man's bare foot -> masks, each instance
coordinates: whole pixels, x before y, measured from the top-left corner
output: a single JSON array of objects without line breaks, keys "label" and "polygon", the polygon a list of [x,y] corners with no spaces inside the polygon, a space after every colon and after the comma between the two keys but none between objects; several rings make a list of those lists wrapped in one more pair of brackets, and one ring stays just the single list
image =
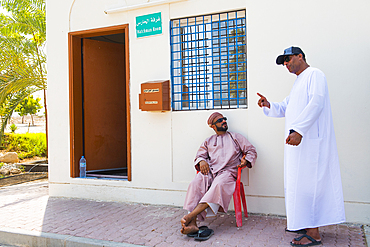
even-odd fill
[{"label": "man's bare foot", "polygon": [[181,220],[181,224],[183,228],[187,226],[191,223],[193,219],[190,217],[188,216],[190,215],[185,215]]},{"label": "man's bare foot", "polygon": [[181,229],[181,233],[184,234],[194,233],[199,231],[199,228],[195,225],[188,225],[190,226],[186,226]]},{"label": "man's bare foot", "polygon": [[195,217],[193,218],[188,214],[189,215],[185,215],[181,220],[182,229],[179,231],[184,234],[194,233],[198,231],[200,229],[197,226]]},{"label": "man's bare foot", "polygon": [[207,208],[209,207],[207,203],[199,203],[195,208],[195,209],[188,214],[184,216],[183,217],[181,220],[182,230],[181,228],[181,233],[186,234],[190,233],[194,233],[200,229],[197,226],[196,220],[197,216]]}]

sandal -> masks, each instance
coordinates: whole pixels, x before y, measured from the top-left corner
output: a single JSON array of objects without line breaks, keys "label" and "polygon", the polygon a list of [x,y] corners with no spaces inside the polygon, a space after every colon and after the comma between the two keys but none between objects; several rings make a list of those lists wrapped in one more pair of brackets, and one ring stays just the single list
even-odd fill
[{"label": "sandal", "polygon": [[321,243],[323,242],[316,240],[310,236],[306,234],[303,234],[303,235],[297,238],[294,238],[295,241],[299,241],[303,238],[305,237],[312,242],[307,244],[302,245],[300,244],[296,244],[292,242],[290,244],[293,246],[311,246],[323,244]]},{"label": "sandal", "polygon": [[205,230],[209,228],[206,226],[200,226],[198,231],[195,231],[197,232],[187,234],[188,237],[194,237],[192,238],[197,237],[200,232]]},{"label": "sandal", "polygon": [[199,231],[198,236],[194,237],[194,240],[199,241],[204,241],[209,239],[214,233],[215,232],[211,229],[205,229],[207,230]]}]

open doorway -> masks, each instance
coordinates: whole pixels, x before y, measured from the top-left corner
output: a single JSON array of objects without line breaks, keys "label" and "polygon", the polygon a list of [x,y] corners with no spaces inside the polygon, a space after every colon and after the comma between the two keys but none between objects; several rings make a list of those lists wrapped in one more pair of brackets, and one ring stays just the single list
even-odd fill
[{"label": "open doorway", "polygon": [[74,32],[69,33],[70,99],[71,156],[71,177],[79,177],[79,159],[83,154],[87,160],[87,177],[126,179],[131,180],[130,111],[129,98],[128,25],[121,25],[112,27]]}]

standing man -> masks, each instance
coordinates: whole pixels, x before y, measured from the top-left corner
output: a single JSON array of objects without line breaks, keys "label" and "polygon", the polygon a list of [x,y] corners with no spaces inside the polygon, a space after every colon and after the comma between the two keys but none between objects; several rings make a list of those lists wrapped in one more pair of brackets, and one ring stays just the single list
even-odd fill
[{"label": "standing man", "polygon": [[306,230],[306,234],[294,239],[291,243],[292,246],[308,246],[321,244],[321,239],[318,228],[322,226],[341,223],[345,221],[345,215],[340,170],[336,143],[327,84],[324,73],[318,69],[310,67],[306,61],[305,55],[299,47],[291,47],[284,50],[284,54],[277,57],[275,63],[285,65],[289,72],[298,75],[289,95],[281,103],[270,102],[262,95],[257,93],[260,98],[257,104],[263,108],[264,114],[271,117],[285,117],[285,129],[286,143],[284,153],[284,179],[285,199],[287,218],[287,230],[291,231]]},{"label": "standing man", "polygon": [[[195,168],[199,172],[190,184],[188,188],[184,204],[184,209],[188,210],[189,214],[185,215],[181,220],[182,229],[181,233],[190,235],[199,231],[196,221],[197,217],[201,222],[208,216],[215,216],[218,211],[227,212],[230,201],[235,189],[238,167],[246,167],[250,168],[254,165],[257,155],[255,148],[245,137],[237,133],[227,131],[228,127],[225,117],[220,113],[214,112],[208,119],[207,124],[217,133],[206,139],[197,152],[194,164]],[[204,238],[209,238],[214,232],[209,228],[208,235]]]}]

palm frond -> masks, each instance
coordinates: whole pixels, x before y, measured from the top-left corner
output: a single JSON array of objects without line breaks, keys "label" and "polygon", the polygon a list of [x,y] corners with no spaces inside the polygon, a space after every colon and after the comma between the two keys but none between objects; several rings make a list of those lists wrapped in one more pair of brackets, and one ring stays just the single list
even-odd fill
[{"label": "palm frond", "polygon": [[0,14],[0,110],[1,122],[0,135],[0,144],[3,131],[16,106],[26,97],[35,92],[46,88],[46,56],[43,50],[46,40],[45,0],[0,0],[0,5],[9,12],[6,14]]}]

